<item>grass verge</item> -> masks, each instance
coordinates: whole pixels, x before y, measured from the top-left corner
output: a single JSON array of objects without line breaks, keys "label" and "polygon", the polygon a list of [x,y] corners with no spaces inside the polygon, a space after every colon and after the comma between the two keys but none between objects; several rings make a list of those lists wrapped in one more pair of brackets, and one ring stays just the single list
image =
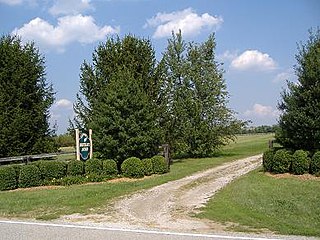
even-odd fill
[{"label": "grass verge", "polygon": [[217,157],[196,159],[183,159],[175,161],[171,168],[171,172],[163,175],[155,175],[141,180],[126,182],[109,182],[97,184],[79,185],[75,185],[67,187],[62,187],[45,189],[28,189],[0,192],[0,217],[12,218],[13,217],[22,218],[51,219],[57,218],[62,215],[77,213],[81,213],[85,214],[103,211],[113,199],[140,190],[145,189],[187,176],[193,173],[220,165],[220,164],[260,153],[267,149],[269,139],[274,136],[269,134],[267,135],[255,135],[239,136],[237,141],[226,146]]},{"label": "grass verge", "polygon": [[267,229],[282,234],[312,236],[320,236],[320,206],[319,202],[320,196],[320,183],[319,179],[311,180],[305,180],[291,177],[285,178],[276,178],[265,174],[260,170],[256,170],[244,176],[243,176],[222,190],[213,198],[209,202],[198,217],[226,223],[236,223],[235,227],[230,227],[237,231],[248,231],[248,229],[256,230]]}]

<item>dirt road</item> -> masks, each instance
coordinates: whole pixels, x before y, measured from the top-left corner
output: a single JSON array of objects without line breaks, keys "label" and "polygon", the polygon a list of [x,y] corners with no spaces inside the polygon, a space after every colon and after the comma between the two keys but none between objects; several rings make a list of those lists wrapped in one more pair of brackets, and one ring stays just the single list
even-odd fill
[{"label": "dirt road", "polygon": [[117,227],[117,226],[133,228],[147,228],[189,232],[187,231],[203,232],[212,231],[223,232],[224,226],[208,221],[192,218],[191,215],[195,213],[219,190],[239,176],[245,174],[261,165],[262,155],[258,155],[225,164],[199,173],[146,190],[134,194],[121,199],[114,204],[105,214],[84,215],[76,215],[66,216],[62,219],[69,222],[96,223]]}]

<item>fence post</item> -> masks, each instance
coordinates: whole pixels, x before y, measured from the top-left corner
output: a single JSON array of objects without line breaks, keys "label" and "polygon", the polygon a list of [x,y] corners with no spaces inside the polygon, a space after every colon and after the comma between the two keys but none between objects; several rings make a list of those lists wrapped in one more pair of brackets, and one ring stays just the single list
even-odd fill
[{"label": "fence post", "polygon": [[76,139],[76,159],[79,160],[80,160],[80,153],[79,138],[79,129],[75,129]]}]

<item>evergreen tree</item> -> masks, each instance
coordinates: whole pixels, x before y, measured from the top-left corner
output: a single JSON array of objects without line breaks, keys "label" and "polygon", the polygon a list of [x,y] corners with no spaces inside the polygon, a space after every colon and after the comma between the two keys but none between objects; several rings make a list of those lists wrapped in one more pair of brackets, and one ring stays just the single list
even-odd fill
[{"label": "evergreen tree", "polygon": [[156,118],[158,92],[155,75],[155,60],[154,51],[149,40],[141,39],[131,36],[127,36],[121,40],[119,37],[108,39],[106,43],[98,46],[93,55],[93,63],[89,64],[85,61],[81,68],[80,93],[75,109],[77,114],[76,121],[78,125],[93,129],[94,146],[96,151],[100,153],[101,157],[116,159],[120,165],[125,158],[133,156],[143,158],[150,157],[156,153],[161,136],[159,136],[159,129]]},{"label": "evergreen tree", "polygon": [[233,139],[235,134],[241,127],[243,123],[235,119],[231,110],[227,108],[228,98],[228,94],[223,76],[223,72],[215,59],[215,40],[214,35],[209,36],[208,40],[199,45],[192,43],[187,44],[182,40],[181,32],[177,34],[173,34],[172,38],[168,40],[168,46],[162,61],[158,66],[165,72],[162,76],[162,85],[161,89],[164,109],[165,109],[163,118],[162,125],[165,130],[165,140],[170,143],[176,153],[181,153],[191,156],[207,156],[211,154],[222,145],[226,144],[228,140]]},{"label": "evergreen tree", "polygon": [[288,82],[288,90],[282,93],[282,100],[279,104],[279,108],[282,112],[279,122],[280,129],[276,136],[277,140],[285,147],[295,149],[302,149],[311,151],[320,150],[320,30],[318,27],[315,32],[310,31],[309,39],[306,44],[300,44],[298,48],[298,53],[296,56],[297,64],[295,67],[295,72],[298,78],[298,83]]},{"label": "evergreen tree", "polygon": [[15,36],[2,36],[0,40],[0,136],[0,157],[12,156],[30,154],[56,151],[52,137],[55,131],[50,130],[49,117],[49,109],[54,100],[52,86],[46,83],[45,74],[45,60],[39,53],[32,43],[22,44],[20,39]]}]

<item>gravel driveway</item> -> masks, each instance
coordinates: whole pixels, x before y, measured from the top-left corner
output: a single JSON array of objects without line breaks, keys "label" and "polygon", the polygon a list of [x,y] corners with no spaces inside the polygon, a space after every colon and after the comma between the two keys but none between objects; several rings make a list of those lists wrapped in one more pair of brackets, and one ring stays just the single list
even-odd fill
[{"label": "gravel driveway", "polygon": [[61,220],[69,222],[101,224],[116,227],[157,229],[184,232],[224,232],[225,226],[209,221],[190,217],[195,213],[219,190],[238,177],[251,171],[261,165],[262,159],[262,155],[257,155],[232,162],[201,172],[192,175],[178,180],[166,183],[148,190],[144,190],[129,196],[123,198],[118,201],[105,213],[101,214],[83,215],[75,214],[63,217]]},{"label": "gravel driveway", "polygon": [[176,233],[181,233],[222,234],[223,239],[285,239],[289,240],[314,239],[318,239],[313,237],[293,236],[286,236],[276,235],[271,232],[266,231],[262,234],[235,233],[231,233],[226,230],[227,226],[211,221],[192,217],[214,194],[235,179],[261,166],[262,162],[262,154],[230,162],[214,168],[206,170],[178,180],[169,182],[150,189],[141,191],[117,200],[112,206],[100,214],[92,214],[86,215],[76,214],[65,216],[54,222],[65,224],[78,224],[87,226],[104,227],[122,229],[125,231],[154,231],[164,231]]}]

